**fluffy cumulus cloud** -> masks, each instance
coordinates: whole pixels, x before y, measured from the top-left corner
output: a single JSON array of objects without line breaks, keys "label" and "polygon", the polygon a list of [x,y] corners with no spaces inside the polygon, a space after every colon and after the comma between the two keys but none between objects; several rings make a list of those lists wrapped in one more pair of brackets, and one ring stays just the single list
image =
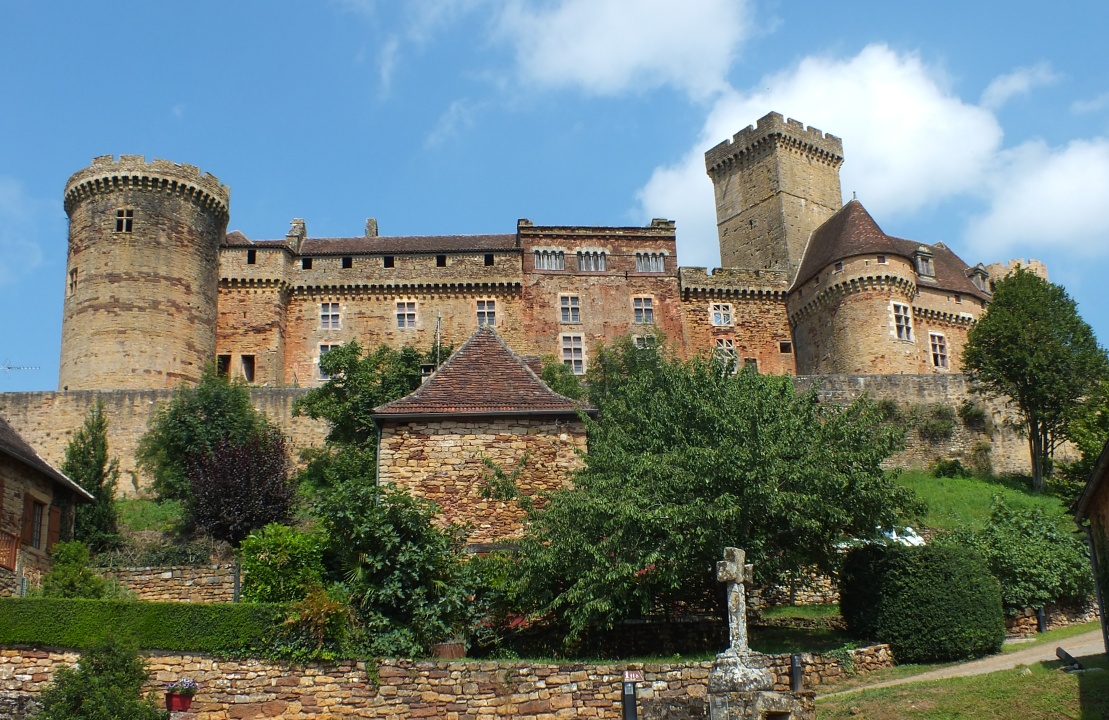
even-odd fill
[{"label": "fluffy cumulus cloud", "polygon": [[982,94],[980,102],[984,107],[995,109],[999,108],[1011,99],[1018,96],[1029,94],[1034,88],[1054,83],[1058,78],[1047,63],[1041,63],[1027,68],[1020,68],[1011,73],[997,77],[989,84]]},{"label": "fluffy cumulus cloud", "polygon": [[499,36],[513,44],[522,81],[544,85],[578,87],[592,93],[605,95],[670,85],[696,97],[706,97],[725,88],[726,76],[738,49],[750,28],[746,2],[739,0],[563,0],[552,4],[524,0],[508,0],[501,13],[498,28]]},{"label": "fluffy cumulus cloud", "polygon": [[705,176],[703,152],[773,110],[844,137],[846,161],[841,173],[844,193],[849,197],[853,191],[878,218],[908,213],[980,187],[1000,146],[1003,132],[993,113],[962,100],[946,87],[942,73],[926,65],[916,54],[900,54],[883,45],[871,45],[851,58],[807,57],[795,67],[761,80],[753,91],[726,91],[716,100],[693,147],[678,163],[657,169],[638,195],[642,217],[669,216],[678,220],[684,255],[701,264],[715,262],[715,221],[710,180]]},{"label": "fluffy cumulus cloud", "polygon": [[990,184],[988,209],[970,222],[967,234],[969,240],[988,255],[1001,256],[1006,252],[1027,249],[1063,249],[1080,256],[1102,255],[1109,251],[1109,215],[1105,211],[1106,200],[1109,196],[1109,139],[1099,138],[1091,140],[1076,140],[1061,148],[1051,148],[1041,141],[1031,141],[1000,155]]}]

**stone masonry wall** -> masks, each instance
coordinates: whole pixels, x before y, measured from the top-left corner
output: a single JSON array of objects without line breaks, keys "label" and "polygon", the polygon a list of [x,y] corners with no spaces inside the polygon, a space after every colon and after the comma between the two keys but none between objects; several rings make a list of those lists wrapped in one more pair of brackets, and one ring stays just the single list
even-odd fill
[{"label": "stone masonry wall", "polygon": [[96,571],[107,578],[116,580],[135,595],[137,600],[149,601],[204,603],[233,603],[236,571],[233,564],[205,566],[139,567],[115,568],[101,568]]},{"label": "stone masonry wall", "polygon": [[445,520],[467,523],[472,527],[470,542],[487,544],[519,535],[525,512],[515,503],[481,496],[492,472],[483,460],[491,461],[510,475],[526,453],[527,459],[516,482],[520,494],[531,497],[566,486],[571,473],[581,465],[579,451],[585,450],[585,431],[581,421],[522,417],[430,422],[390,423],[382,427],[379,478],[382,483],[393,482],[410,490],[413,494],[435,502],[443,509]]},{"label": "stone masonry wall", "polygon": [[[659,705],[684,701],[704,710],[711,662],[651,664],[568,665],[516,662],[390,660],[297,666],[251,660],[220,660],[204,655],[149,654],[155,690],[185,675],[201,684],[190,713],[178,713],[174,717],[198,720],[226,720],[230,718],[272,718],[328,720],[343,717],[372,718],[479,718],[512,717],[521,720],[551,720],[565,718],[621,718],[622,675],[625,669],[641,669],[646,680],[638,685],[637,697],[642,717],[659,717]],[[75,652],[29,649],[4,649],[0,651],[0,708],[24,707],[45,688],[57,668],[75,664],[79,656]],[[803,654],[806,689],[843,675],[844,670],[835,659]],[[893,665],[888,646],[876,646],[854,651],[856,671],[864,672]],[[789,655],[771,657],[777,690],[788,690]],[[0,717],[23,720],[18,709]]]}]

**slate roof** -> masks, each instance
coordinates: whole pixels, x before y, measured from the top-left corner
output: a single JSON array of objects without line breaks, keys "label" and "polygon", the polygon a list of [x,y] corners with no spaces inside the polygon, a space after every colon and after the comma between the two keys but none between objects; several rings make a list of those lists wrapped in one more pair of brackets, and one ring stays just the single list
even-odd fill
[{"label": "slate roof", "polygon": [[[412,236],[389,236],[334,238],[306,238],[301,244],[299,254],[303,256],[376,254],[422,254],[456,252],[500,251],[517,250],[517,236],[513,234],[481,234],[477,235]],[[248,247],[253,246],[262,247],[287,246],[285,240],[269,240],[251,241],[238,231],[233,231],[225,236],[224,246]]]},{"label": "slate roof", "polygon": [[493,329],[486,326],[480,328],[415,392],[405,397],[374,409],[374,420],[451,415],[576,415],[580,411],[595,413],[595,408],[556,393],[546,386],[529,366],[513,353]]},{"label": "slate roof", "polygon": [[920,247],[927,247],[933,254],[935,277],[917,276],[918,285],[963,293],[988,300],[988,296],[970,280],[971,268],[942,243],[930,245],[886,235],[859,201],[853,199],[814,231],[809,241],[792,287],[796,289],[834,262],[863,254],[882,254],[899,256],[912,260]]},{"label": "slate roof", "polygon": [[35,470],[54,482],[64,486],[74,492],[80,500],[93,501],[93,496],[64,474],[45,461],[10,425],[7,421],[0,417],[0,453],[9,457]]}]

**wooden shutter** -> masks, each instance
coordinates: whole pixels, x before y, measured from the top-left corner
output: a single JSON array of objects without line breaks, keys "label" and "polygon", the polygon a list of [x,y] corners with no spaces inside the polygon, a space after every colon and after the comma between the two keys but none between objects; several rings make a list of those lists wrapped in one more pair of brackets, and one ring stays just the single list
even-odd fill
[{"label": "wooden shutter", "polygon": [[49,509],[49,517],[48,538],[46,548],[48,552],[52,549],[55,543],[59,541],[61,529],[62,510],[60,507],[51,505]]},{"label": "wooden shutter", "polygon": [[33,527],[34,499],[26,491],[24,494],[24,504],[22,520],[22,533],[21,542],[26,545],[31,545],[33,538]]}]

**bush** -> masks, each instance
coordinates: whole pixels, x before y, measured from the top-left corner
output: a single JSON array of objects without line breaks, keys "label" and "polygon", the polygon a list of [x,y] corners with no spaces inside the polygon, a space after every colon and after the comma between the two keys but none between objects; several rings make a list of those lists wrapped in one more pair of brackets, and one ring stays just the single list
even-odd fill
[{"label": "bush", "polygon": [[898,663],[942,662],[977,657],[999,651],[1005,632],[1000,587],[980,557],[965,548],[938,546],[909,547],[895,546],[869,547],[852,551],[844,562],[845,574],[841,579],[841,608],[852,632],[864,638],[874,638],[889,644]]},{"label": "bush", "polygon": [[349,599],[343,587],[335,584],[329,591],[318,585],[303,598],[290,606],[272,653],[276,656],[295,662],[332,661],[344,656],[345,645],[352,617]]},{"label": "bush", "polygon": [[960,478],[971,477],[972,473],[957,459],[949,459],[945,460],[938,460],[929,470],[934,477]]},{"label": "bush", "polygon": [[202,566],[224,561],[218,558],[226,558],[230,556],[230,549],[227,544],[204,537],[187,542],[160,540],[152,543],[139,545],[129,545],[107,552],[99,553],[92,558],[92,565],[96,567],[145,567]]},{"label": "bush", "polygon": [[76,667],[59,669],[52,682],[43,692],[40,698],[41,709],[32,716],[37,720],[163,720],[169,717],[168,713],[158,708],[152,696],[142,699],[141,688],[150,681],[150,674],[144,662],[134,647],[113,638],[85,649]]},{"label": "bush", "polygon": [[1001,584],[1003,603],[1006,609],[1013,612],[1029,607],[1038,608],[1050,603],[1079,603],[1087,601],[1093,593],[1093,580],[1087,547],[1067,520],[1051,518],[1040,507],[1022,511],[1010,509],[997,497],[985,527],[979,531],[960,530],[939,539],[940,544],[973,548],[985,559],[990,571]]},{"label": "bush", "polygon": [[955,426],[956,412],[948,406],[940,404],[935,404],[928,408],[917,423],[917,429],[921,437],[930,442],[940,442],[949,438],[954,434]]},{"label": "bush", "polygon": [[964,426],[972,430],[980,432],[989,432],[992,428],[991,417],[984,406],[971,400],[967,399],[960,406],[958,410],[958,415]]},{"label": "bush", "polygon": [[140,648],[187,652],[230,653],[252,648],[266,648],[271,644],[284,617],[285,609],[280,605],[243,603],[229,604],[168,603],[46,598],[0,598],[0,645],[23,644],[78,648],[102,641],[112,633],[134,643]]},{"label": "bush", "polygon": [[43,578],[42,587],[42,596],[53,598],[75,598],[98,599],[104,598],[108,591],[108,582],[89,568],[90,553],[88,548],[84,543],[77,541],[57,542],[52,550],[52,568]]},{"label": "bush", "polygon": [[323,542],[321,536],[278,524],[269,524],[263,530],[252,533],[241,544],[241,567],[244,574],[242,600],[249,602],[283,602],[304,599],[312,589],[321,585],[323,576],[322,551]]}]

